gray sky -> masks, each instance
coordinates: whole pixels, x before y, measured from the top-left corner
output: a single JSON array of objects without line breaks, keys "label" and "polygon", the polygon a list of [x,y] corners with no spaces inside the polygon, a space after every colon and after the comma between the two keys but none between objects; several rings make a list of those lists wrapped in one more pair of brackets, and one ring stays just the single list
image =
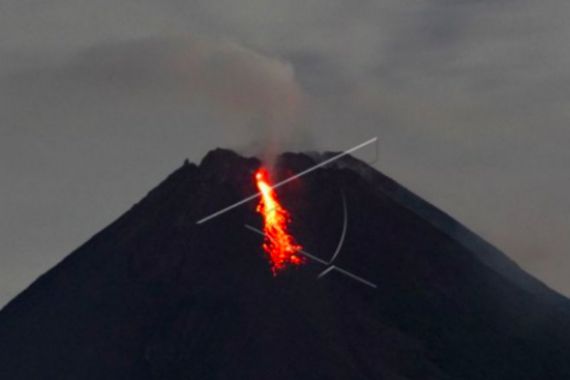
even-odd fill
[{"label": "gray sky", "polygon": [[380,160],[375,166],[452,215],[511,256],[526,269],[565,295],[570,295],[570,114],[570,3],[566,0],[531,1],[507,0],[358,1],[340,0],[267,1],[253,0],[184,1],[114,0],[13,0],[0,5],[0,306],[99,230],[119,216],[187,158],[197,162],[208,150],[222,145],[252,155],[268,145],[277,149],[344,149],[374,136],[380,136]]}]

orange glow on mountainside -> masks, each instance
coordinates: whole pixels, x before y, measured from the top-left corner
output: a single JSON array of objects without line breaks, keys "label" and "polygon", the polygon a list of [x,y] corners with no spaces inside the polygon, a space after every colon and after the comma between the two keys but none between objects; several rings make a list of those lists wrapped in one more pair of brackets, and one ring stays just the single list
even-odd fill
[{"label": "orange glow on mountainside", "polygon": [[268,255],[271,262],[273,274],[276,275],[279,271],[284,269],[290,265],[299,265],[303,263],[302,257],[298,253],[303,247],[296,243],[292,235],[287,231],[287,227],[291,219],[289,214],[285,208],[280,204],[276,194],[269,183],[269,174],[266,169],[261,168],[255,172],[255,180],[261,197],[256,209],[263,217],[263,230],[265,234],[265,239],[263,245],[263,249]]}]

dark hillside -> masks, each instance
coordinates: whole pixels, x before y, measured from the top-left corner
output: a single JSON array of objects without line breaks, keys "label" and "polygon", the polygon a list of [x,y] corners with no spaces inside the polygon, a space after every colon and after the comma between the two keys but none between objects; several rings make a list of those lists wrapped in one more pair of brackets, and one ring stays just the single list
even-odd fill
[{"label": "dark hillside", "polygon": [[[522,271],[504,255],[439,210],[365,164],[349,157],[280,188],[277,192],[293,216],[292,231],[307,251],[325,260],[330,259],[341,235],[343,215],[342,198],[346,199],[348,218],[346,240],[335,264],[377,285],[374,289],[335,271],[316,279],[325,267],[311,260],[274,278],[261,247],[261,238],[243,225],[261,225],[253,201],[199,226],[195,221],[255,192],[252,174],[260,163],[221,149],[210,152],[200,165],[185,164],[109,227],[103,230],[35,282],[0,312],[0,379],[30,380],[171,379],[458,379],[537,380],[570,378],[570,303]],[[282,154],[275,172],[282,179],[316,163],[308,154]]]}]

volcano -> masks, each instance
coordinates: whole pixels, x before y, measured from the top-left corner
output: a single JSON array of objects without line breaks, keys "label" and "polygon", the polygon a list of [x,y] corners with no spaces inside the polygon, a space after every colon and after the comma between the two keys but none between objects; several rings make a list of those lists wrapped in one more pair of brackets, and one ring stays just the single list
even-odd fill
[{"label": "volcano", "polygon": [[[196,221],[256,192],[253,176],[261,161],[221,149],[210,152],[198,166],[186,162],[131,209],[51,269],[0,311],[0,380],[78,379],[87,380],[269,379],[273,380],[308,379],[570,379],[570,301],[547,288],[458,222],[366,164],[349,155],[275,190],[292,218],[289,232],[314,258],[274,275],[262,246],[264,237],[251,231],[263,225],[254,200],[199,225]],[[290,177],[333,154],[281,154],[271,174],[278,180]],[[375,285],[370,287],[338,270],[330,270],[330,259],[335,256],[334,265]]]}]

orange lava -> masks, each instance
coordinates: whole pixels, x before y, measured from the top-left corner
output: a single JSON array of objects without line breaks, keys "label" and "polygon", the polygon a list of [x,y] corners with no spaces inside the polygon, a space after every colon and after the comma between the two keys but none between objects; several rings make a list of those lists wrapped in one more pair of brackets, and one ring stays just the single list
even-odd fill
[{"label": "orange lava", "polygon": [[266,169],[260,168],[255,175],[256,184],[261,196],[259,203],[256,209],[263,217],[264,225],[265,240],[263,244],[263,249],[268,255],[272,265],[272,270],[274,275],[290,265],[299,265],[303,263],[302,257],[298,253],[303,247],[296,243],[292,235],[287,231],[287,227],[291,219],[289,213],[279,202],[276,194],[269,183],[269,174]]}]

